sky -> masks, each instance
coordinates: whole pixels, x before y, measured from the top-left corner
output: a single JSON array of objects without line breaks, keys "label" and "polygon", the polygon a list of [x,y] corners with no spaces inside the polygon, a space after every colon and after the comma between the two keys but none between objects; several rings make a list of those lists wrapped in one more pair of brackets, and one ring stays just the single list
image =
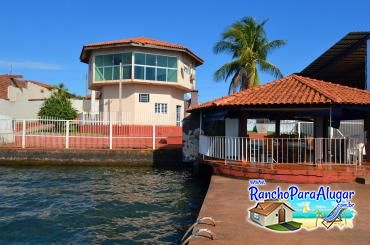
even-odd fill
[{"label": "sky", "polygon": [[[31,1],[9,0],[1,2],[0,27],[0,74],[8,73],[24,75],[24,79],[34,80],[50,84],[64,83],[70,91],[80,95],[86,95],[86,81],[87,65],[80,62],[79,57],[83,44],[143,36],[183,45],[190,49],[206,62],[197,69],[197,85],[201,103],[228,94],[228,82],[214,80],[213,74],[223,64],[232,60],[228,54],[213,54],[213,47],[228,26],[246,16],[252,16],[259,22],[265,19],[270,19],[265,27],[269,40],[282,39],[287,41],[287,45],[275,51],[268,56],[268,60],[278,66],[284,75],[289,75],[295,72],[299,72],[350,31],[370,31],[370,1],[364,0],[346,1],[342,0],[270,1],[262,0],[214,1],[189,0],[185,1],[171,0],[140,1],[110,0],[99,1],[93,0],[36,0]],[[275,79],[270,75],[261,73],[260,78],[262,84]]]}]

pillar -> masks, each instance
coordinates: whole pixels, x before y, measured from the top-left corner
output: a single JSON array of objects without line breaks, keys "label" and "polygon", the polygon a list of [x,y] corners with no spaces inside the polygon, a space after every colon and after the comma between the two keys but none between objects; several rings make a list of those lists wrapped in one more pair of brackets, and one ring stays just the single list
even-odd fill
[{"label": "pillar", "polygon": [[281,120],[280,119],[276,119],[275,122],[275,131],[276,137],[279,137],[280,135],[280,130]]},{"label": "pillar", "polygon": [[239,122],[239,136],[241,137],[245,137],[247,136],[246,132],[247,130],[248,116],[247,112],[242,112],[240,113]]},{"label": "pillar", "polygon": [[327,118],[326,118],[322,116],[319,116],[314,118],[314,151],[315,149],[314,156],[314,162],[316,163],[320,163],[325,159],[325,155],[323,154],[327,154],[327,150],[324,147],[324,142],[323,138],[327,138],[328,136],[328,127],[329,127]]}]

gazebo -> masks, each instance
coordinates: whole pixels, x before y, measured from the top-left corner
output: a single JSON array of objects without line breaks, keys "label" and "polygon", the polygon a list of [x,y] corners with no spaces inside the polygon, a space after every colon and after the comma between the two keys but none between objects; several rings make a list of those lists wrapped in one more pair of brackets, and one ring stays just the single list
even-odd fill
[{"label": "gazebo", "polygon": [[[370,146],[370,92],[368,91],[314,79],[294,74],[278,80],[204,103],[189,109],[188,112],[195,113],[200,113],[200,123],[201,133],[199,141],[199,153],[205,157],[228,161],[238,161],[256,163],[289,163],[314,164],[353,164],[362,162],[362,157],[365,152],[364,146]],[[363,120],[366,137],[362,142],[348,137],[334,137],[330,130],[339,127],[341,120]],[[282,120],[289,120],[313,123],[313,135],[284,135],[280,132]],[[251,119],[268,119],[275,124],[275,132],[267,132],[263,135],[254,133],[247,130],[247,121]]]}]

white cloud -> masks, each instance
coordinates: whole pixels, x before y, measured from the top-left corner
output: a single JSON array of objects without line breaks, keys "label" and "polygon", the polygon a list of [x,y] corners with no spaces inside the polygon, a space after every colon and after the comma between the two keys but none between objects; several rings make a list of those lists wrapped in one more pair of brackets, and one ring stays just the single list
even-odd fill
[{"label": "white cloud", "polygon": [[5,67],[9,67],[18,68],[34,69],[43,70],[61,70],[65,68],[61,65],[48,63],[43,62],[31,61],[16,61],[4,60],[0,60],[0,66]]}]

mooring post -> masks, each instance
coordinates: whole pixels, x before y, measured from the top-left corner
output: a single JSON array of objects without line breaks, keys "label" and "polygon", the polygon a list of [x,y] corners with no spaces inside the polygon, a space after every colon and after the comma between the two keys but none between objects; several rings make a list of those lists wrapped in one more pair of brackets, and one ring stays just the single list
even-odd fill
[{"label": "mooring post", "polygon": [[25,148],[26,142],[25,143],[26,139],[26,120],[23,120],[22,131],[22,148]]},{"label": "mooring post", "polygon": [[69,134],[70,122],[68,119],[66,122],[66,134],[65,138],[66,136],[65,147],[67,149],[69,149]]},{"label": "mooring post", "polygon": [[109,149],[112,149],[113,147],[113,140],[112,142],[113,134],[112,125],[112,121],[110,118],[109,125]]},{"label": "mooring post", "polygon": [[152,137],[153,141],[153,150],[155,150],[156,146],[156,141],[155,143],[156,139],[156,128],[154,123],[153,125],[153,131],[152,129],[153,135]]}]

